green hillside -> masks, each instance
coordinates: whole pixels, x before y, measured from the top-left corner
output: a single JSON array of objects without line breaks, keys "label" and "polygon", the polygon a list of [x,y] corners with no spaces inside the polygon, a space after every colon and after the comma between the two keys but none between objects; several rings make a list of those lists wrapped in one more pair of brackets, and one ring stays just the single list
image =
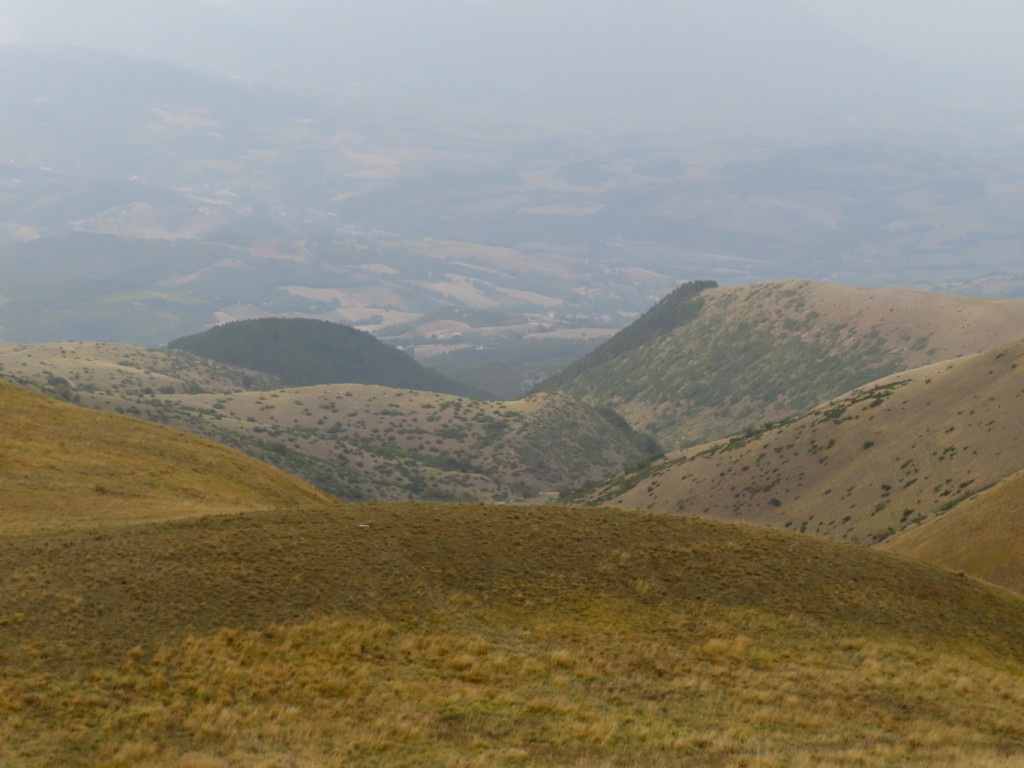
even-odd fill
[{"label": "green hillside", "polygon": [[317,320],[290,318],[265,318],[224,324],[201,333],[177,339],[168,344],[168,349],[187,351],[200,357],[271,374],[289,387],[336,383],[361,383],[430,391],[472,397],[484,395],[422,366],[404,352],[381,342],[370,334],[344,325]]},{"label": "green hillside", "polygon": [[1011,593],[933,566],[856,547],[767,529],[650,513],[556,507],[417,504],[330,505],[308,487],[221,447],[140,421],[87,410],[0,383],[0,765],[16,768],[117,766],[207,768],[285,765],[565,766],[649,765],[691,768],[880,766],[1010,768],[1024,758],[1024,601]]},{"label": "green hillside", "polygon": [[982,350],[1014,340],[1024,325],[1024,301],[978,299],[902,290],[856,288],[829,284],[794,281],[715,289],[712,283],[691,283],[681,286],[628,328],[542,386],[543,391],[566,391],[593,402],[610,404],[635,428],[652,434],[667,448],[678,448],[719,438],[753,425],[788,417],[858,386],[899,371]]}]

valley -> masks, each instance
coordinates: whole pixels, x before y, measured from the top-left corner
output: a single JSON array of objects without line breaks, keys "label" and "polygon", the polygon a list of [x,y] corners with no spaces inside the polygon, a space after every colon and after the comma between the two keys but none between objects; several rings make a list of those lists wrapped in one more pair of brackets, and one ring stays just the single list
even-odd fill
[{"label": "valley", "polygon": [[509,501],[552,496],[583,481],[601,479],[658,450],[651,439],[634,432],[618,417],[562,394],[543,394],[511,402],[484,401],[424,391],[367,384],[330,384],[287,388],[273,375],[212,362],[181,351],[157,351],[124,345],[76,344],[0,345],[0,376],[100,410],[122,413],[210,438],[277,466],[344,500],[427,499],[458,501]]}]

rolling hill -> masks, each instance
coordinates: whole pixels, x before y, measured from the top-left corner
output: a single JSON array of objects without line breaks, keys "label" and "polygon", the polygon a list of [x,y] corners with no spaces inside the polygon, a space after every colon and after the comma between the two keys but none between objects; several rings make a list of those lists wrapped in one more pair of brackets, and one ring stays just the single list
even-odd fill
[{"label": "rolling hill", "polygon": [[1000,483],[1024,468],[1021,448],[1024,437],[1024,339],[986,352],[904,372],[855,390],[781,424],[765,424],[725,440],[675,453],[641,470],[618,477],[585,496],[592,503],[677,512],[784,527],[832,538],[875,544],[904,529],[947,513],[977,494]]},{"label": "rolling hill", "polygon": [[913,557],[966,573],[1024,594],[1024,527],[1022,523],[1024,491],[1024,473],[1020,472],[964,501],[943,515],[906,530],[880,544],[881,549]]},{"label": "rolling hill", "polygon": [[749,426],[792,416],[851,389],[896,372],[984,350],[1016,339],[1024,328],[1024,302],[887,289],[870,289],[801,281],[787,281],[721,289],[708,282],[685,283],[616,336],[539,387],[543,391],[566,391],[589,401],[608,404],[622,414],[633,427],[653,434],[665,447],[678,448],[717,439]]},{"label": "rolling hill", "polygon": [[361,765],[597,765],[642,763],[658,766],[966,766],[1010,768],[1024,752],[1024,602],[1007,592],[927,565],[850,546],[763,529],[676,517],[605,510],[379,504],[229,515],[97,530],[0,533],[4,567],[0,572],[1,763],[16,766],[332,764]]},{"label": "rolling hill", "polygon": [[292,507],[325,503],[327,497],[288,475],[214,443],[136,420],[63,403],[5,382],[0,382],[0,514],[4,531],[64,530],[98,526],[116,521],[117,525],[264,508]]},{"label": "rolling hill", "polygon": [[756,527],[642,512],[555,507],[418,504],[328,505],[310,488],[230,451],[141,421],[83,409],[0,383],[0,748],[0,764],[17,767],[324,765],[566,765],[649,764],[655,766],[953,766],[1011,768],[1024,754],[1024,601],[1009,592],[924,563],[848,545]]},{"label": "rolling hill", "polygon": [[607,477],[659,450],[650,438],[634,432],[611,410],[591,407],[566,394],[546,394],[511,402],[483,401],[417,390],[361,384],[284,387],[275,376],[203,359],[181,350],[159,351],[125,345],[68,343],[32,345],[0,345],[0,377],[94,408],[128,414],[213,439],[273,464],[342,499],[518,500],[550,494]]},{"label": "rolling hill", "polygon": [[457,383],[432,370],[425,368],[404,352],[380,341],[370,334],[338,323],[300,318],[264,318],[219,325],[201,333],[177,339],[166,345],[171,350],[183,350],[200,357],[273,375],[288,387],[338,383],[357,383],[423,390],[470,397],[486,397],[482,392]]}]

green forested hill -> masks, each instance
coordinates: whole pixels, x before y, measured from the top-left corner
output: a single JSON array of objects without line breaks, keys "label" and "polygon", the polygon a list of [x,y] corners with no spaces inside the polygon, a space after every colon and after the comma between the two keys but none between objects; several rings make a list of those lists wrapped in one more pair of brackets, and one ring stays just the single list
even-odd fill
[{"label": "green forested hill", "polygon": [[168,349],[181,349],[201,357],[275,375],[286,386],[301,386],[338,383],[360,383],[421,390],[487,399],[484,395],[424,367],[402,351],[383,343],[368,333],[344,325],[317,320],[293,318],[265,318],[224,324],[201,333],[177,339],[168,345]]}]

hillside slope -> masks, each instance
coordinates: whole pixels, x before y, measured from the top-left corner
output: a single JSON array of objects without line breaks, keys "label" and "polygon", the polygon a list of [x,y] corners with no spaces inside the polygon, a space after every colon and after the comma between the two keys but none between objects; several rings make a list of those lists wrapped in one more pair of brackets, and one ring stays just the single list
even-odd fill
[{"label": "hillside slope", "polygon": [[223,516],[106,530],[0,536],[4,566],[0,571],[0,695],[7,714],[0,721],[0,763],[19,766],[180,765],[626,765],[781,768],[787,766],[967,766],[1009,768],[1024,754],[1024,602],[1009,593],[931,566],[812,538],[709,521],[605,510],[420,505],[355,506]]},{"label": "hillside slope", "polygon": [[713,288],[711,283],[686,283],[626,329],[561,374],[540,386],[545,391],[566,391],[592,402],[606,403],[621,413],[634,428],[651,433],[666,447],[678,448],[722,437],[752,425],[790,416],[888,374],[987,349],[1016,339],[1024,326],[1024,301],[967,298],[952,295],[792,281],[738,287]]},{"label": "hillside slope", "polygon": [[881,546],[885,550],[917,558],[963,572],[1024,594],[1024,471],[1013,476],[967,500],[943,515],[886,540]]},{"label": "hillside slope", "polygon": [[168,345],[169,350],[183,350],[204,358],[274,375],[286,386],[303,386],[337,383],[357,383],[423,390],[470,397],[484,397],[481,393],[422,366],[404,352],[382,342],[370,334],[341,324],[324,321],[294,318],[263,318],[219,325],[204,332],[172,341]]},{"label": "hillside slope", "polygon": [[637,472],[614,479],[585,497],[592,503],[694,514],[784,527],[835,538],[871,543],[881,541],[906,527],[930,519],[1024,468],[1024,339],[987,352],[901,373],[844,395],[786,423],[751,429],[733,439],[682,451]]},{"label": "hillside slope", "polygon": [[67,342],[46,344],[0,344],[0,378],[45,390],[51,394],[66,398],[100,392],[136,397],[172,394],[234,392],[247,389],[266,390],[280,387],[281,381],[270,375],[204,359],[183,351],[161,351],[132,345],[97,342]]},{"label": "hillside slope", "polygon": [[62,403],[5,382],[0,382],[0,507],[4,529],[41,528],[63,529],[110,522],[139,522],[262,508],[292,507],[326,502],[326,497],[309,486],[277,470],[217,444],[137,420]]},{"label": "hillside slope", "polygon": [[[565,490],[583,482],[602,479],[647,456],[656,448],[626,425],[566,394],[543,394],[512,402],[479,401],[428,392],[367,385],[346,384],[217,395],[191,395],[138,400],[129,407],[136,415],[217,440],[277,466],[345,500],[394,500],[427,499],[456,501],[521,500]],[[125,401],[96,396],[90,401],[110,410]]]},{"label": "hillside slope", "polygon": [[213,439],[287,471],[342,499],[503,501],[537,497],[608,477],[660,449],[650,438],[633,432],[616,413],[592,407],[566,394],[546,394],[507,403],[476,400],[418,390],[354,384],[285,388],[273,376],[202,359],[182,350],[158,351],[123,345],[66,343],[37,345],[0,345],[0,377],[97,409],[124,413]]}]

